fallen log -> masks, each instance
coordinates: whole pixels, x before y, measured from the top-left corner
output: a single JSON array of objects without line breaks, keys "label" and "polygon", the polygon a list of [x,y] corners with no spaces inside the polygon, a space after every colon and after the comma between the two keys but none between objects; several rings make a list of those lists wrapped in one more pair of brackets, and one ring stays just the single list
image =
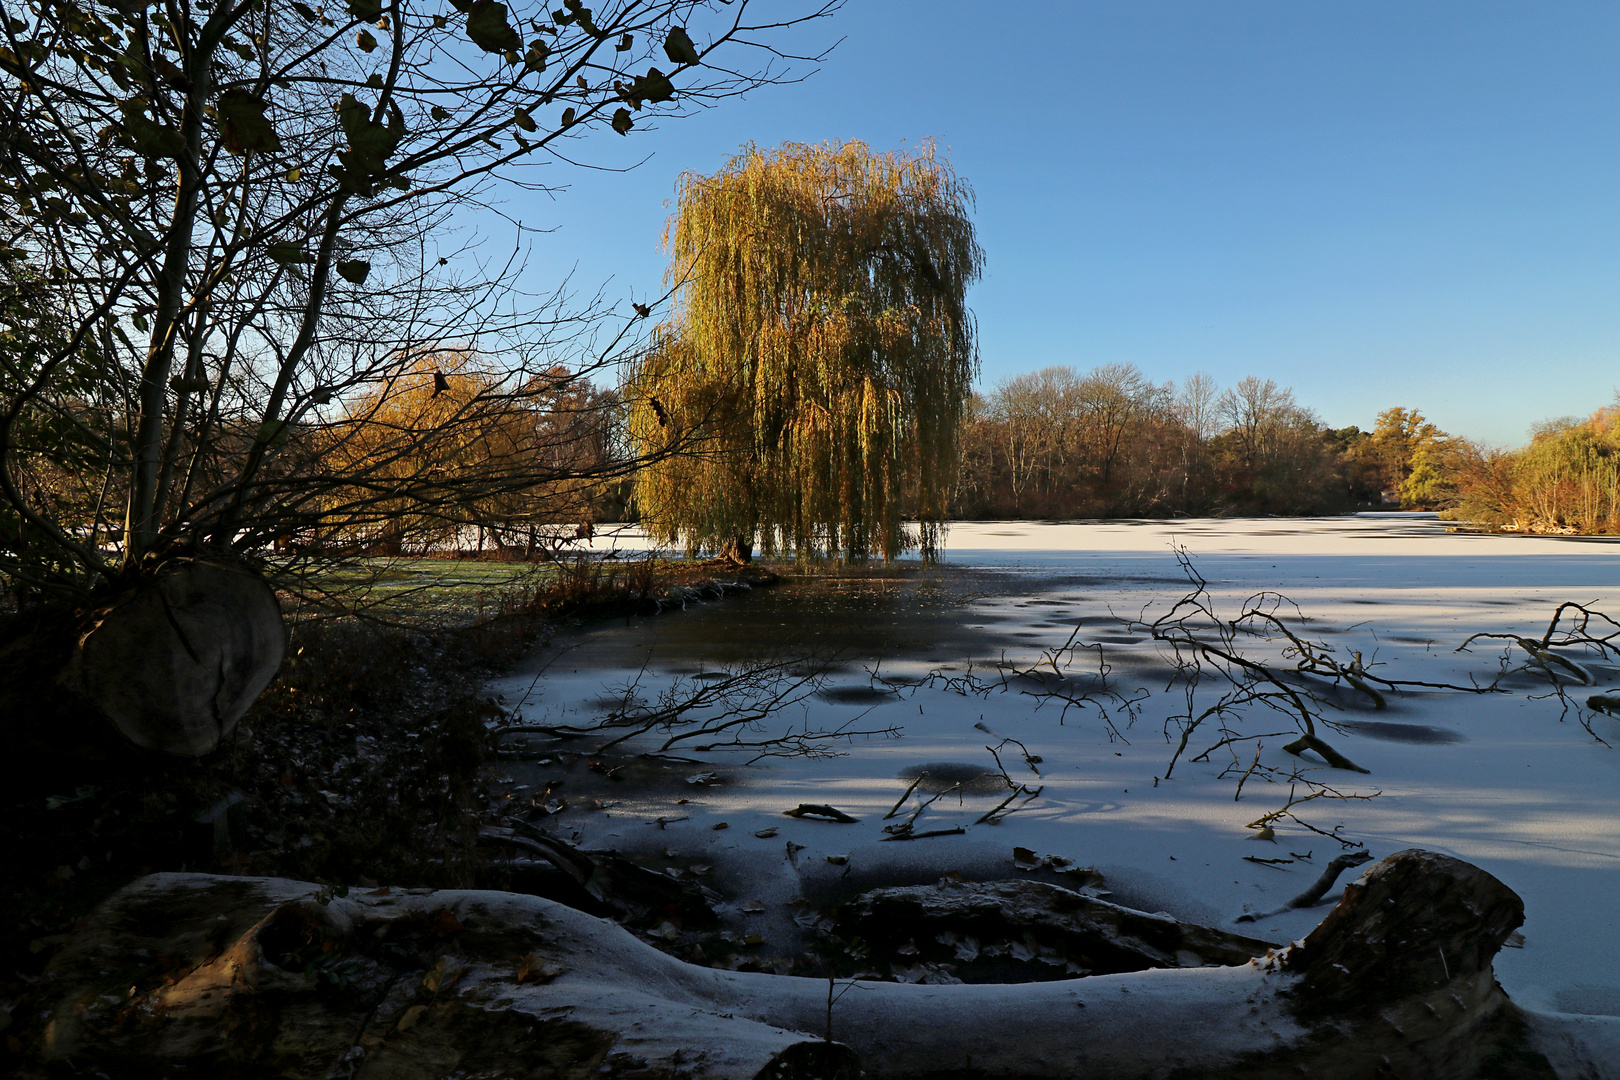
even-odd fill
[{"label": "fallen log", "polygon": [[937,885],[883,888],[866,892],[838,909],[832,918],[835,937],[864,943],[863,966],[907,978],[921,970],[926,981],[1016,983],[1167,968],[1185,968],[1241,965],[1273,948],[1270,943],[1127,908],[1066,888],[1038,881],[1016,880],[979,883],[944,880]]},{"label": "fallen log", "polygon": [[1062,1080],[1164,1077],[1420,1077],[1424,1080],[1555,1075],[1530,1041],[1540,1036],[1494,982],[1490,958],[1523,917],[1518,896],[1480,869],[1442,855],[1406,850],[1367,870],[1318,929],[1297,945],[1233,966],[1157,969],[1053,982],[937,986],[821,980],[700,968],[657,951],[615,925],[539,898],[494,892],[377,889],[340,898],[294,881],[161,873],[136,881],[88,919],[48,968],[46,987],[56,1002],[37,1051],[43,1059],[110,1075],[411,1078],[468,1077],[658,1077],[915,1080],[946,1075]]}]

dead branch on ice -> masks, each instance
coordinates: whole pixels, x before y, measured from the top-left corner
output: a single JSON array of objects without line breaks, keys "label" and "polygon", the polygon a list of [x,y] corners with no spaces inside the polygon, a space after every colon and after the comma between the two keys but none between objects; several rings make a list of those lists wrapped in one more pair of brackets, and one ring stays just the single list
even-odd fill
[{"label": "dead branch on ice", "polygon": [[1147,970],[1053,982],[937,986],[859,982],[829,1010],[827,981],[700,968],[659,953],[614,925],[539,898],[492,892],[377,889],[319,903],[317,886],[284,880],[161,874],[139,880],[102,905],[50,965],[47,984],[57,1002],[39,1054],[49,1061],[119,1076],[205,1071],[212,1076],[426,1080],[447,1075],[624,1078],[690,1076],[712,1080],[917,1079],[971,1070],[976,1077],[1075,1080],[1184,1076],[1241,1078],[1397,1076],[1465,1080],[1509,1054],[1532,1064],[1524,1019],[1492,977],[1491,958],[1524,916],[1518,896],[1481,870],[1445,856],[1406,850],[1370,868],[1304,942],[1239,966]]},{"label": "dead branch on ice", "polygon": [[[1060,704],[1059,725],[1065,724],[1071,712],[1091,710],[1102,722],[1110,740],[1130,743],[1119,726],[1122,718],[1128,728],[1149,695],[1143,688],[1127,693],[1117,689],[1110,682],[1112,667],[1106,662],[1101,644],[1083,642],[1078,624],[1063,644],[1043,652],[1038,660],[1026,667],[1004,659],[996,665],[997,674],[994,679],[981,679],[970,664],[961,675],[948,675],[938,669],[916,684],[916,688],[933,688],[965,696],[984,697],[1017,689],[1022,696],[1035,698],[1037,711],[1053,702]],[[1075,670],[1081,653],[1094,655],[1096,672],[1077,676]],[[1018,742],[1031,769],[1040,761]],[[994,737],[1001,738],[981,723],[974,725]],[[1002,745],[1018,740],[1002,739]]]},{"label": "dead branch on ice", "polygon": [[[900,732],[894,727],[866,728],[857,725],[867,712],[828,727],[813,727],[807,719],[795,728],[790,720],[782,730],[768,730],[766,726],[783,720],[795,707],[808,718],[807,702],[825,687],[825,662],[811,655],[748,662],[718,671],[676,678],[649,702],[641,697],[646,667],[628,682],[610,688],[614,707],[582,724],[514,722],[493,731],[498,740],[522,736],[543,736],[561,740],[590,738],[596,741],[592,754],[598,755],[639,742],[648,744],[647,756],[668,757],[680,749],[696,752],[748,751],[747,764],[769,757],[799,756],[813,758],[837,756],[836,743],[862,737],[895,737]],[[508,742],[502,756],[516,756]]]},{"label": "dead branch on ice", "polygon": [[[1375,673],[1359,651],[1340,661],[1332,644],[1307,638],[1279,614],[1287,609],[1302,621],[1298,607],[1283,594],[1269,589],[1246,598],[1235,617],[1222,616],[1186,549],[1178,546],[1173,551],[1192,589],[1163,614],[1147,622],[1145,613],[1137,623],[1165,646],[1187,699],[1186,712],[1167,718],[1166,735],[1172,722],[1180,726],[1180,740],[1165,774],[1168,779],[1197,729],[1213,720],[1219,729],[1217,741],[1193,757],[1195,761],[1249,738],[1229,726],[1228,719],[1240,718],[1249,708],[1260,707],[1288,717],[1302,734],[1283,749],[1296,757],[1311,749],[1333,768],[1367,772],[1329,744],[1317,727],[1335,728],[1324,716],[1324,709],[1338,707],[1302,683],[1301,677],[1349,686],[1377,710],[1387,708],[1385,693],[1410,689],[1449,690],[1470,693],[1505,692],[1496,682],[1483,686],[1388,678]],[[1280,643],[1282,659],[1294,662],[1292,671],[1247,654],[1241,645],[1246,638]],[[1208,679],[1226,688],[1218,700],[1200,711],[1194,703],[1195,692]]]},{"label": "dead branch on ice", "polygon": [[1371,854],[1363,850],[1342,853],[1331,860],[1317,880],[1311,886],[1288,902],[1288,908],[1304,908],[1312,906],[1319,902],[1345,870],[1371,861]]},{"label": "dead branch on ice", "polygon": [[1342,801],[1368,801],[1379,796],[1381,792],[1366,794],[1341,792],[1319,782],[1307,784],[1307,794],[1299,795],[1297,784],[1303,780],[1296,775],[1295,782],[1290,784],[1289,799],[1282,807],[1267,813],[1244,827],[1255,831],[1263,838],[1270,839],[1269,830],[1280,820],[1286,817],[1307,830],[1336,841],[1344,848],[1349,849],[1361,847],[1360,843],[1349,840],[1339,835],[1342,825],[1330,830],[1325,830],[1309,823],[1294,812],[1296,806],[1324,799]]},{"label": "dead branch on ice", "polygon": [[[1371,854],[1363,849],[1343,852],[1331,860],[1317,880],[1308,888],[1281,907],[1264,913],[1247,913],[1238,917],[1237,922],[1252,922],[1271,917],[1292,909],[1307,908],[1315,905],[1322,899],[1345,870],[1372,860]],[[1245,856],[1249,861],[1262,862],[1291,862],[1294,860],[1263,860]]]},{"label": "dead branch on ice", "polygon": [[1531,670],[1546,678],[1549,687],[1548,696],[1557,698],[1561,706],[1560,721],[1573,712],[1577,721],[1597,741],[1605,746],[1611,745],[1592,726],[1596,714],[1620,715],[1615,697],[1604,694],[1590,695],[1582,702],[1566,691],[1570,680],[1581,686],[1593,686],[1599,681],[1593,671],[1554,650],[1578,650],[1601,661],[1620,660],[1620,622],[1589,606],[1571,602],[1558,604],[1541,638],[1534,639],[1507,632],[1484,632],[1471,635],[1454,651],[1465,652],[1477,640],[1498,640],[1508,642],[1502,660],[1505,671],[1513,647],[1523,650],[1527,658],[1521,670]]}]

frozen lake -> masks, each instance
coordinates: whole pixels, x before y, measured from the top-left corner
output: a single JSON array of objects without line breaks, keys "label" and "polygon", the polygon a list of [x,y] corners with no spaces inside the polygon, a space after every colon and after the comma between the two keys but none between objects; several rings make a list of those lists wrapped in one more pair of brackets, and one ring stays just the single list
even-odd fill
[{"label": "frozen lake", "polygon": [[[776,757],[744,767],[745,754],[675,750],[702,763],[636,771],[639,780],[617,784],[573,768],[563,789],[572,804],[557,826],[591,844],[702,859],[738,901],[763,901],[762,923],[781,919],[783,904],[864,881],[929,880],[952,868],[974,876],[1009,876],[1015,845],[1097,867],[1117,901],[1281,942],[1300,937],[1328,911],[1328,904],[1238,923],[1238,915],[1273,911],[1307,887],[1343,845],[1284,816],[1269,843],[1246,826],[1288,802],[1286,774],[1298,770],[1354,800],[1321,799],[1295,808],[1300,820],[1382,856],[1410,846],[1445,852],[1486,868],[1525,899],[1524,944],[1497,957],[1497,975],[1514,1000],[1540,1010],[1620,1016],[1620,749],[1620,720],[1565,710],[1543,670],[1503,672],[1504,641],[1454,651],[1472,633],[1542,634],[1557,604],[1571,600],[1620,617],[1620,548],[1606,541],[1455,534],[1433,518],[1391,515],[1320,519],[956,524],[941,567],[866,570],[595,628],[554,642],[494,688],[530,722],[581,724],[609,709],[633,680],[640,698],[655,702],[661,688],[716,683],[749,659],[817,656],[832,665],[818,693],[763,721],[766,733],[849,724],[897,732],[836,743],[837,758]],[[1344,665],[1359,653],[1369,675],[1466,687],[1500,678],[1500,694],[1428,688],[1386,692],[1387,708],[1326,680],[1290,680],[1321,698],[1322,736],[1366,774],[1282,751],[1299,733],[1288,716],[1259,704],[1226,712],[1227,731],[1242,741],[1193,761],[1218,736],[1208,720],[1165,779],[1190,699],[1148,626],[1190,591],[1172,544],[1184,547],[1217,613],[1233,618],[1250,595],[1275,590],[1292,601],[1275,615]],[[1009,776],[1041,794],[1001,822],[973,823],[1006,796],[1005,784],[950,794],[927,806],[913,831],[964,827],[964,833],[892,843],[881,830],[909,816],[928,784],[914,792],[902,817],[883,820],[919,770],[944,764],[994,770],[988,750],[1004,738],[1019,740],[1039,762],[1031,769],[1015,744],[1000,748]],[[1029,669],[1078,628],[1083,649],[1059,664],[1063,681],[1001,680],[1007,665]],[[1097,691],[1098,653],[1110,673],[1112,727],[1092,707],[1064,708],[1042,690]],[[1620,685],[1620,669],[1566,649],[1593,674],[1594,688],[1566,679],[1569,703]],[[1282,638],[1238,637],[1243,655],[1289,671]],[[798,803],[828,803],[862,820],[848,825],[782,816]],[[556,767],[513,764],[513,788],[541,786]],[[1216,701],[1224,687],[1206,676],[1193,691],[1194,714]],[[561,748],[585,753],[603,739],[586,737]],[[970,671],[984,693],[962,692]],[[1513,669],[1528,655],[1508,644]]]}]

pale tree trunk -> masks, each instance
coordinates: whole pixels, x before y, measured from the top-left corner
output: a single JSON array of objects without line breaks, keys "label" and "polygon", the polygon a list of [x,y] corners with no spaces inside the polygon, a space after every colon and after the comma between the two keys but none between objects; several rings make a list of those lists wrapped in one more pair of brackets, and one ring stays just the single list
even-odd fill
[{"label": "pale tree trunk", "polygon": [[[287,639],[274,589],[254,570],[231,562],[176,558],[88,612],[20,636],[0,650],[0,715],[8,745],[26,745],[43,756],[68,760],[89,751],[101,735],[113,732],[142,749],[189,758],[215,750],[272,680],[282,661]],[[46,760],[29,763],[29,769],[56,764]]]}]

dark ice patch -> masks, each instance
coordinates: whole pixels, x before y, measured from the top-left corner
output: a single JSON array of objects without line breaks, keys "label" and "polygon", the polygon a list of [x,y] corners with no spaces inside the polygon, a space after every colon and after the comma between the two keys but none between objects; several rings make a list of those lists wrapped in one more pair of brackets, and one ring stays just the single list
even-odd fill
[{"label": "dark ice patch", "polygon": [[842,704],[871,704],[893,700],[898,696],[892,689],[869,686],[840,686],[827,688],[815,693],[815,697],[826,702]]},{"label": "dark ice patch", "polygon": [[1002,774],[978,764],[959,762],[929,762],[902,768],[897,775],[900,780],[911,781],[922,777],[917,790],[933,793],[950,789],[958,785],[963,793],[987,793],[1007,790],[1009,785]]},{"label": "dark ice patch", "polygon": [[1356,734],[1384,741],[1412,744],[1439,745],[1466,741],[1464,736],[1452,730],[1425,725],[1374,721],[1342,720],[1336,724]]}]

